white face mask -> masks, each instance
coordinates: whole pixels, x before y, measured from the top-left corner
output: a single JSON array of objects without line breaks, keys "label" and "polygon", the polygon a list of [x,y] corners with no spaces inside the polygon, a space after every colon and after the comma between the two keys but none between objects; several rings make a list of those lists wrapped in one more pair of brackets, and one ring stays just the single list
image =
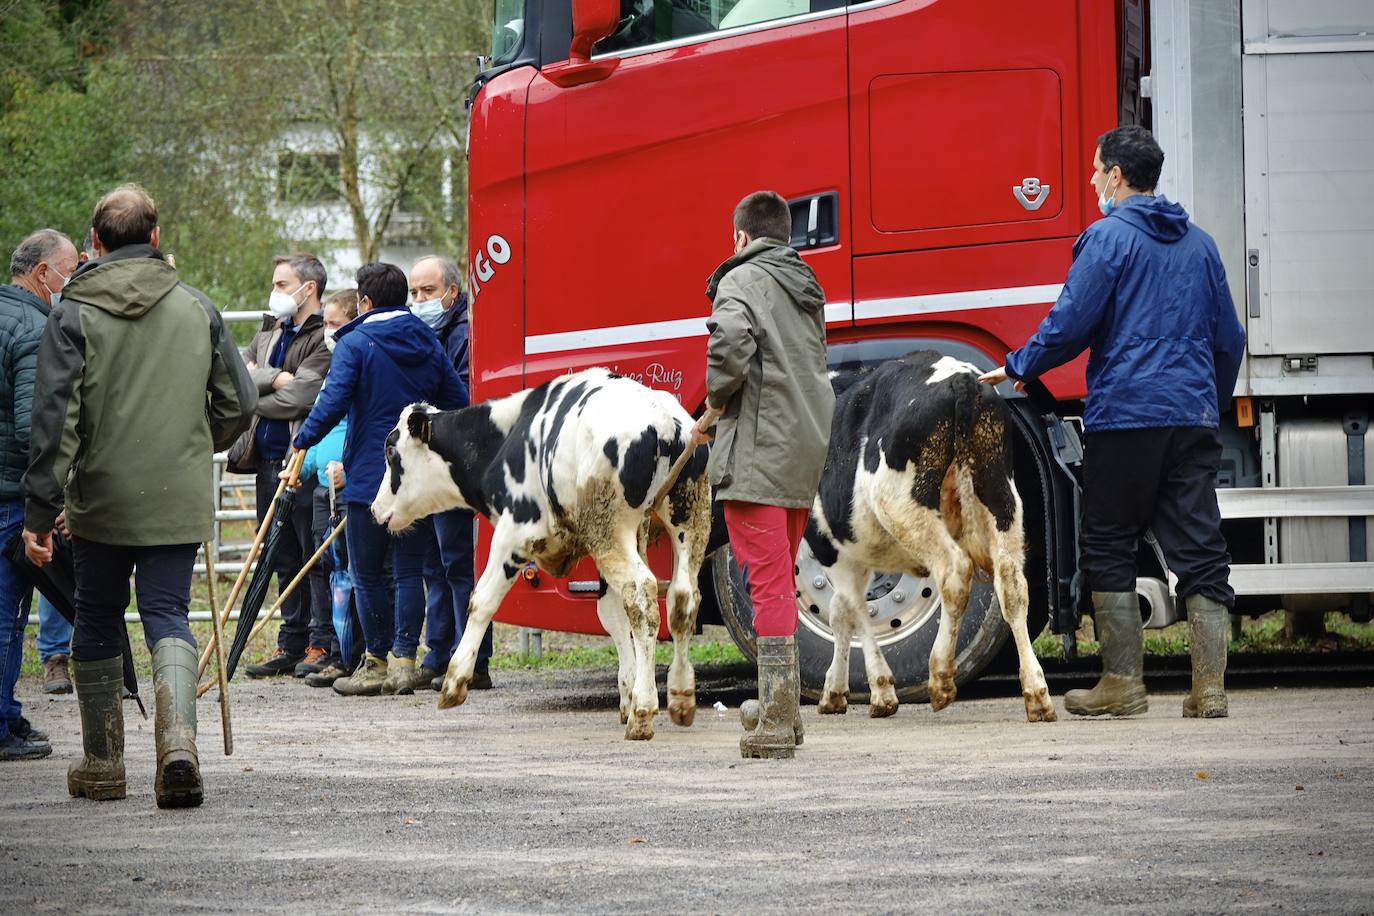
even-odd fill
[{"label": "white face mask", "polygon": [[[294,315],[300,307],[295,298],[295,293],[289,294],[280,291],[274,290],[269,297],[268,304],[269,311],[278,319],[287,319]],[[303,286],[297,288],[298,293]]]},{"label": "white face mask", "polygon": [[48,290],[50,298],[49,304],[51,308],[55,308],[61,300],[62,296],[62,290],[70,281],[70,277],[65,276],[49,263],[50,270],[62,278],[62,284],[57,291]]},{"label": "white face mask", "polygon": [[411,307],[411,312],[432,328],[437,327],[441,320],[445,311],[441,297],[416,304]]},{"label": "white face mask", "polygon": [[324,342],[328,351],[332,353],[334,350],[336,345],[336,341],[335,337],[336,331],[335,329],[326,329],[324,332]]}]

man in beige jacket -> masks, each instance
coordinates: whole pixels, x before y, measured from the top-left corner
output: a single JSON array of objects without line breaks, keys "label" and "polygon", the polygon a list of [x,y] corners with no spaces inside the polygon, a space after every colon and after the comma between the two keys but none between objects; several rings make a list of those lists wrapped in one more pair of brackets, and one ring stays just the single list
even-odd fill
[{"label": "man in beige jacket", "polygon": [[[732,550],[743,568],[753,604],[758,642],[759,722],[740,744],[745,757],[792,757],[801,735],[795,631],[798,618],[792,567],[825,461],[834,402],[826,364],[824,294],[811,269],[788,244],[792,222],[786,201],[770,190],[745,196],[733,213],[734,254],[713,273],[706,292],[713,300],[707,358],[708,405],[722,412],[708,470],[724,509]],[[698,441],[705,438],[704,420],[695,431]]]}]

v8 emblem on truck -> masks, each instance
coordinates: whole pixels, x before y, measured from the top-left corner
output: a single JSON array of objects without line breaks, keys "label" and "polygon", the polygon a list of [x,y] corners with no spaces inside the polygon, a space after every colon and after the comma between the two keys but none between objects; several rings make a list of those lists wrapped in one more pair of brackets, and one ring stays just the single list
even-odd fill
[{"label": "v8 emblem on truck", "polygon": [[1038,210],[1048,198],[1051,186],[1047,184],[1041,184],[1038,178],[1032,177],[1025,177],[1019,186],[1014,186],[1012,190],[1015,197],[1025,209],[1032,212]]}]

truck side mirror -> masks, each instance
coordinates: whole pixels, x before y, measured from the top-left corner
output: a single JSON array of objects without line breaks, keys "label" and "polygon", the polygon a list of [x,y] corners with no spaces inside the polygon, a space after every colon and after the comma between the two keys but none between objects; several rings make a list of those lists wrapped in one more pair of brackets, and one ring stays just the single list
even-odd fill
[{"label": "truck side mirror", "polygon": [[611,34],[619,22],[620,0],[572,0],[572,18],[573,32],[568,61],[543,68],[542,72],[550,81],[562,87],[575,86],[607,78],[618,65],[619,57],[592,62],[591,55],[594,45]]}]

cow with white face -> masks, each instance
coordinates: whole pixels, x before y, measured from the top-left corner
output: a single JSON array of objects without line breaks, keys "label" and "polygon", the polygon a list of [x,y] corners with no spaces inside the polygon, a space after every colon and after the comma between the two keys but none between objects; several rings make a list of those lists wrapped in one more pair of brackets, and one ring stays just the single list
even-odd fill
[{"label": "cow with white face", "polygon": [[873,571],[902,572],[935,579],[943,602],[939,630],[930,655],[929,697],[935,711],[955,700],[955,652],[960,620],[968,602],[974,568],[991,573],[1003,617],[1010,626],[1018,653],[1026,714],[1029,721],[1053,721],[1057,716],[1027,631],[1028,589],[1024,571],[1022,506],[1013,481],[1006,406],[991,387],[978,383],[978,368],[932,351],[918,351],[845,380],[835,405],[827,460],[805,538],[834,588],[830,617],[836,648],[818,711],[843,714],[847,708],[850,644],[856,630],[861,639],[871,696],[870,716],[891,716],[899,707],[892,672],[878,648],[866,618],[865,588]]},{"label": "cow with white face", "polygon": [[711,494],[705,472],[707,448],[699,447],[659,508],[651,506],[674,461],[690,446],[691,417],[674,397],[601,369],[588,369],[494,401],[444,413],[421,403],[406,408],[386,442],[387,474],[371,507],[375,518],[396,533],[423,517],[460,506],[484,515],[494,527],[489,559],[471,596],[467,626],[444,679],[438,707],[448,708],[465,702],[481,638],[500,603],[525,565],[531,561],[553,576],[562,577],[583,557],[593,557],[610,591],[598,603],[599,618],[618,648],[622,722],[628,739],[651,739],[658,703],[653,660],[659,626],[658,582],[643,558],[655,520],[670,540],[675,563],[666,598],[674,652],[668,675],[670,717],[675,724],[691,725],[695,711],[695,684],[687,649],[700,599],[696,581],[711,530]]}]

